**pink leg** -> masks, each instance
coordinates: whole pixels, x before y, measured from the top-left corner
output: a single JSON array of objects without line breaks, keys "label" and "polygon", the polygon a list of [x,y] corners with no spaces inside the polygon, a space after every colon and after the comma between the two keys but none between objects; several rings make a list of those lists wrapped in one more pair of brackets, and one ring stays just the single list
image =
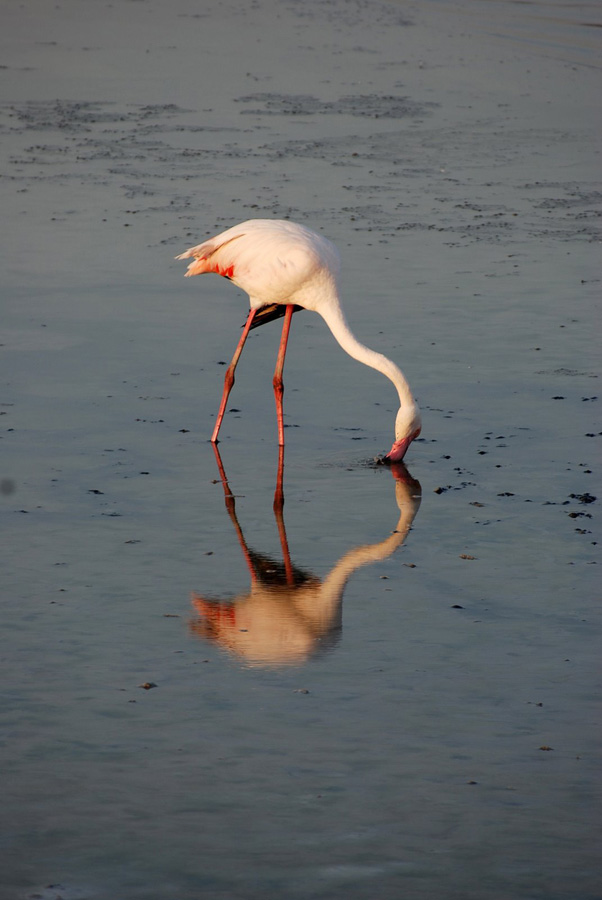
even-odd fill
[{"label": "pink leg", "polygon": [[282,402],[284,389],[282,375],[286,351],[292,316],[295,308],[291,305],[287,305],[286,308],[279,351],[273,379],[273,383],[277,412],[279,446],[284,446],[284,437],[283,406]]},{"label": "pink leg", "polygon": [[235,381],[235,370],[257,310],[251,309],[238,344],[231,362],[225,374],[224,389],[215,427],[212,435],[211,442],[218,443],[218,435],[222,422],[224,416],[228,398]]}]

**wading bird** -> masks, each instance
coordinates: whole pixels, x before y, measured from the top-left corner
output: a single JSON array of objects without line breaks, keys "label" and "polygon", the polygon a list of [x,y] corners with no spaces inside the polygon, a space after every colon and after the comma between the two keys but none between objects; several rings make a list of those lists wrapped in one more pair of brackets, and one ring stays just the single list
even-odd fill
[{"label": "wading bird", "polygon": [[392,381],[399,395],[400,407],[395,420],[395,440],[384,461],[394,463],[402,460],[410,443],[421,433],[420,413],[404,374],[391,360],[361,344],[351,332],[340,304],[337,281],[340,266],[338,252],[331,242],[306,227],[288,221],[255,219],[241,223],[177,256],[178,260],[192,258],[185,276],[214,273],[229,279],[249,295],[250,311],[232,360],[226,372],[223,395],[211,441],[216,444],[229,395],[235,380],[235,370],[250,329],[284,315],[284,322],[273,382],[277,412],[279,446],[284,446],[283,399],[283,368],[292,315],[301,308],[315,311],[325,320],[336,340],[350,356],[382,373]]}]

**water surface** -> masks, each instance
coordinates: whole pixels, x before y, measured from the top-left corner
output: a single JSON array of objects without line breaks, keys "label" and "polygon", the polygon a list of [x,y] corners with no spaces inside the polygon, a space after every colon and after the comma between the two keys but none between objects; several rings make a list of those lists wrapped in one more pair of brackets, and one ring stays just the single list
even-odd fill
[{"label": "water surface", "polygon": [[[64,2],[58,7],[32,1],[7,4],[1,115],[5,233],[2,302],[3,727],[2,896],[10,900],[167,900],[171,898],[414,898],[592,900],[599,896],[597,666],[598,351],[595,308],[599,295],[599,23],[589,4],[355,3],[172,4]],[[279,465],[271,382],[280,329],[275,323],[250,335],[223,428],[219,463],[209,440],[228,362],[246,314],[246,299],[219,278],[185,280],[175,254],[232,223],[252,217],[289,217],[327,234],[342,250],[344,307],[359,338],[401,364],[423,408],[424,426],[400,473],[373,464],[392,440],[396,396],[388,381],[344,355],[318,316],[295,315],[285,371],[286,451],[282,476],[284,504],[273,505]]]}]

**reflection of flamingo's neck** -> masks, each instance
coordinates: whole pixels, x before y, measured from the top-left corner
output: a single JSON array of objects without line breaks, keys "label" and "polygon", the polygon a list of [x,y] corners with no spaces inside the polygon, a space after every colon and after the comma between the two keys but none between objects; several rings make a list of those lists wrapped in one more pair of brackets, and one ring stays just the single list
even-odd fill
[{"label": "reflection of flamingo's neck", "polygon": [[396,499],[400,512],[400,517],[395,530],[389,537],[380,542],[355,548],[351,550],[341,558],[324,581],[323,590],[331,592],[333,596],[341,596],[345,586],[351,574],[362,566],[388,558],[396,549],[402,545],[410,529],[421,502],[421,493],[419,483],[408,477],[408,480],[396,479]]}]

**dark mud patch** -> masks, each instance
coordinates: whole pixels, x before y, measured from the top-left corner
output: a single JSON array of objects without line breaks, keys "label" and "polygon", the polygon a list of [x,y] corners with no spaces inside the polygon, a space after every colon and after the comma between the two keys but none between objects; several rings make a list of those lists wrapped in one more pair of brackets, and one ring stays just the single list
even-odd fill
[{"label": "dark mud patch", "polygon": [[[122,210],[128,214],[165,212],[186,214],[191,204],[191,191],[184,184],[216,175],[219,167],[230,155],[224,141],[224,134],[236,133],[239,129],[204,126],[200,116],[173,104],[126,104],[108,101],[99,102],[54,100],[4,104],[0,108],[0,131],[12,151],[5,163],[4,184],[12,182],[22,194],[41,184],[78,184],[90,187],[115,187],[123,199],[139,201],[139,208]],[[103,207],[102,200],[88,200],[88,208]],[[65,214],[57,194],[56,217]]]},{"label": "dark mud patch", "polygon": [[301,116],[322,115],[345,115],[359,117],[393,119],[423,117],[436,108],[439,104],[416,102],[405,96],[371,94],[344,96],[335,101],[325,101],[311,95],[286,95],[274,93],[255,93],[238,98],[239,103],[259,103],[261,106],[242,110],[241,114],[272,115],[297,115]]},{"label": "dark mud patch", "polygon": [[602,199],[600,191],[584,182],[517,182],[514,173],[525,147],[553,147],[567,156],[586,136],[547,129],[520,130],[507,128],[492,135],[496,124],[486,119],[472,124],[471,129],[422,127],[421,119],[436,112],[436,104],[423,104],[404,98],[380,98],[379,102],[351,97],[328,105],[313,98],[284,97],[273,94],[254,94],[245,101],[262,98],[263,108],[252,110],[259,115],[278,114],[315,115],[334,114],[410,120],[411,125],[400,130],[367,135],[360,134],[271,142],[260,148],[271,164],[281,165],[293,158],[350,170],[341,188],[358,201],[342,205],[341,210],[355,223],[355,231],[378,230],[384,239],[398,232],[437,232],[449,235],[449,246],[477,242],[514,244],[535,237],[567,242],[572,240],[592,242],[602,239]]},{"label": "dark mud patch", "polygon": [[414,23],[401,13],[394,5],[371,0],[369,5],[363,0],[349,0],[343,5],[327,0],[305,0],[305,3],[291,2],[284,4],[292,15],[302,20],[309,20],[314,19],[334,24],[339,29],[342,25],[347,28],[360,26],[364,23],[367,10],[374,25],[389,27],[405,27],[410,26]]},{"label": "dark mud patch", "polygon": [[[98,125],[120,125],[127,122],[135,122],[138,126],[143,120],[159,116],[171,116],[185,112],[175,104],[145,105],[135,107],[123,108],[117,102],[104,102],[55,100],[53,101],[30,101],[25,103],[5,105],[2,110],[4,118],[13,119],[18,128],[37,131],[56,130],[76,132],[91,131]],[[9,128],[14,129],[15,124],[7,123]]]},{"label": "dark mud patch", "polygon": [[[554,375],[552,376],[571,377],[577,377],[598,378],[598,373],[586,372],[575,369],[562,367],[551,370],[539,370],[534,374],[547,376]],[[587,398],[590,399],[597,399],[595,398]]]},{"label": "dark mud patch", "polygon": [[[11,154],[5,165],[5,179],[29,187],[41,182],[116,185],[125,198],[142,204],[135,212],[173,212],[192,219],[195,193],[208,178],[230,196],[234,185],[247,176],[260,184],[269,179],[269,192],[241,205],[254,215],[292,216],[301,219],[324,218],[325,210],[293,210],[279,198],[279,188],[290,181],[291,159],[298,163],[296,178],[314,178],[317,166],[340,170],[331,176],[339,185],[339,206],[333,217],[353,222],[353,231],[378,233],[380,242],[397,241],[404,232],[444,234],[449,247],[480,242],[514,244],[534,237],[563,242],[602,240],[602,192],[588,182],[516,181],[516,165],[527,147],[550,147],[566,156],[587,136],[552,130],[494,130],[495,122],[483,119],[466,128],[424,126],[424,120],[436,114],[439,105],[402,95],[377,93],[346,95],[332,101],[306,94],[254,93],[237,98],[246,127],[234,127],[230,118],[219,128],[202,113],[173,104],[133,104],[80,100],[26,101],[0,106],[0,133],[11,139]],[[311,140],[283,138],[279,119],[300,116],[314,123]],[[398,129],[364,134],[358,120],[399,122]],[[324,133],[333,118],[354,120],[347,134]]]}]

